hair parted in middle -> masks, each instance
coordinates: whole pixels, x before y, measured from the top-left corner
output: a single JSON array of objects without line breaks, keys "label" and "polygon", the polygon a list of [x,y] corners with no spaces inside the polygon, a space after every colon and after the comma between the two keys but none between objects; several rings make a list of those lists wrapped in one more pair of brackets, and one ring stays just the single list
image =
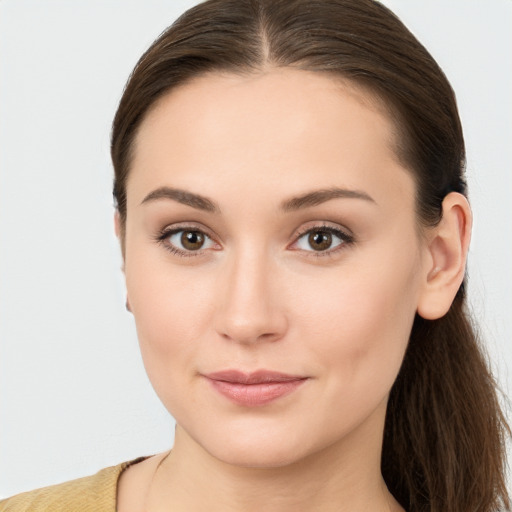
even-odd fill
[{"label": "hair parted in middle", "polygon": [[[162,34],[141,57],[128,81],[113,123],[111,149],[115,173],[114,194],[120,220],[122,241],[127,220],[126,189],[138,131],[148,112],[157,105],[160,98],[197,77],[210,73],[258,74],[277,68],[291,68],[322,73],[361,88],[384,107],[395,126],[394,149],[398,158],[415,178],[417,219],[420,226],[435,226],[441,219],[443,198],[452,191],[466,194],[464,141],[453,90],[441,69],[429,53],[391,11],[375,0],[209,0],[190,9]],[[427,320],[416,316],[404,362],[389,397],[382,457],[382,472],[390,491],[408,512],[489,512],[510,508],[505,482],[505,438],[510,432],[498,402],[495,384],[466,310],[464,289],[462,285],[449,312],[439,320]]]}]

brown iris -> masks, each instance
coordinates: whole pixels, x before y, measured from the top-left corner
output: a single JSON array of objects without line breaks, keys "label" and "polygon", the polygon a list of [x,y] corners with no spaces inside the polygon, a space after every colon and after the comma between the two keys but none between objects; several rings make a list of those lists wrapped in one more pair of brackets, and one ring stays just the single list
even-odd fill
[{"label": "brown iris", "polygon": [[191,251],[198,250],[204,245],[205,239],[204,234],[198,231],[184,231],[181,236],[181,243],[184,248]]},{"label": "brown iris", "polygon": [[322,251],[330,248],[332,244],[332,234],[327,231],[312,231],[308,237],[308,242],[312,249],[316,251]]}]

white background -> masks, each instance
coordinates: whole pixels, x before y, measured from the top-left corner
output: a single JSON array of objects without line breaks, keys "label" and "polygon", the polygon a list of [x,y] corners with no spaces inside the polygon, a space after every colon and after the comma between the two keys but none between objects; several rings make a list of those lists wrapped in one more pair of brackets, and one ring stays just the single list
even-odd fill
[{"label": "white background", "polygon": [[[0,0],[0,497],[96,472],[102,467],[171,447],[174,424],[152,391],[139,356],[133,320],[125,310],[120,254],[112,231],[112,171],[109,156],[109,126],[126,79],[140,54],[165,27],[195,1],[121,0]],[[392,7],[438,60],[457,92],[468,150],[468,171],[471,199],[476,219],[470,254],[470,295],[502,387],[508,393],[512,388],[512,188],[511,184],[512,140],[512,1],[506,0],[390,0],[384,2]]]}]

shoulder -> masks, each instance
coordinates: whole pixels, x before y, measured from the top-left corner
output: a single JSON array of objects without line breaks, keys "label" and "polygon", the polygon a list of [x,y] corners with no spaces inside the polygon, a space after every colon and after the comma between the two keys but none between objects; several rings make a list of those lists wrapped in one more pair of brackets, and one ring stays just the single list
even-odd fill
[{"label": "shoulder", "polygon": [[71,512],[116,512],[116,497],[118,480],[124,469],[145,459],[140,458],[133,461],[106,468],[93,475],[27,492],[19,494],[5,500],[0,501],[0,512],[58,512],[62,511]]}]

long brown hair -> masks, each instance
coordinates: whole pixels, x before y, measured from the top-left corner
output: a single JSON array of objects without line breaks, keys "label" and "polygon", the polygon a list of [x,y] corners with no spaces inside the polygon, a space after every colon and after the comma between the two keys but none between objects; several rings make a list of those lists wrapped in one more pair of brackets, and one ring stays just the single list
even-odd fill
[{"label": "long brown hair", "polygon": [[[352,81],[368,90],[385,104],[396,126],[396,153],[416,179],[418,221],[425,225],[436,225],[442,214],[441,201],[450,190],[466,194],[464,142],[454,94],[444,74],[431,56],[394,14],[378,2],[371,0],[210,0],[189,10],[161,35],[140,59],[127,84],[113,123],[111,150],[115,172],[114,193],[122,225],[126,222],[126,183],[137,131],[148,110],[169,90],[207,72],[226,71],[237,73],[259,72],[268,67],[289,67],[332,74]],[[487,512],[511,509],[505,479],[505,443],[510,431],[499,405],[495,383],[467,312],[463,284],[446,316],[431,322],[416,316],[402,367],[389,397],[382,454],[382,473],[390,491],[408,512]]]}]

